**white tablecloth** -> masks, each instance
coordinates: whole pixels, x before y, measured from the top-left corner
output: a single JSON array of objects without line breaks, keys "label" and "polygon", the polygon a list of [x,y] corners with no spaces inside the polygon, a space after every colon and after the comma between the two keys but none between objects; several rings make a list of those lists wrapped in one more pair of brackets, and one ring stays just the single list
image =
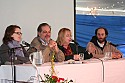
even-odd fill
[{"label": "white tablecloth", "polygon": [[105,79],[105,83],[125,83],[125,59],[121,60],[113,60],[105,61],[104,63],[104,67],[105,73],[104,71],[105,75],[104,73],[105,76],[104,79],[105,77],[104,81]]},{"label": "white tablecloth", "polygon": [[[103,71],[103,68],[102,63],[100,60],[96,59],[89,59],[91,60],[87,60],[83,61],[86,63],[80,64],[79,63],[73,64],[59,63],[55,63],[55,68],[58,76],[62,78],[69,79],[69,80],[71,79],[76,83],[125,83],[125,76],[124,78],[125,72],[125,59],[112,60],[106,61],[103,62],[104,64],[104,71]],[[36,69],[30,64],[25,64],[21,65],[16,65],[16,80],[21,81],[25,81],[29,80],[31,76],[36,76]],[[12,79],[12,69],[10,65],[4,65],[0,66],[0,79]],[[51,69],[50,63],[46,63],[42,65],[37,67],[39,75],[40,74],[43,78],[44,76],[44,74],[50,74],[50,67]],[[103,75],[104,76],[104,82],[103,82]],[[104,72],[104,75],[103,74],[103,72]]]}]

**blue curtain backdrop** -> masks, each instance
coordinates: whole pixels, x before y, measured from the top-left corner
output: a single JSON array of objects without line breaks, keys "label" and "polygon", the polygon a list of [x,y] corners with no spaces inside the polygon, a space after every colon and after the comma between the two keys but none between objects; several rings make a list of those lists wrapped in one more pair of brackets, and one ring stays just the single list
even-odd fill
[{"label": "blue curtain backdrop", "polygon": [[[95,29],[101,26],[107,28],[107,29],[109,33],[107,40],[113,43],[114,44],[125,44],[125,17],[123,16],[98,16],[88,15],[84,15],[76,14],[76,40],[81,46],[86,47],[87,43],[90,41],[91,37],[95,35]],[[122,46],[119,46],[117,47],[124,55],[125,58],[125,45]]]}]

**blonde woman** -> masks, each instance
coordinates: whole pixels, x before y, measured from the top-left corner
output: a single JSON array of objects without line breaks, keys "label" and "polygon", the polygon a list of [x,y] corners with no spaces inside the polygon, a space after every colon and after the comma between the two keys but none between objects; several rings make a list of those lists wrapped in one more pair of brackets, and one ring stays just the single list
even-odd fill
[{"label": "blonde woman", "polygon": [[80,56],[79,57],[79,53],[84,53],[84,59],[90,59],[92,56],[92,54],[90,54],[86,51],[85,50],[83,47],[79,46],[78,47],[77,49],[77,45],[73,43],[71,43],[72,39],[72,34],[70,29],[66,28],[63,28],[59,30],[58,35],[57,42],[59,49],[63,52],[65,56],[65,60],[73,59],[74,60],[79,60]]}]

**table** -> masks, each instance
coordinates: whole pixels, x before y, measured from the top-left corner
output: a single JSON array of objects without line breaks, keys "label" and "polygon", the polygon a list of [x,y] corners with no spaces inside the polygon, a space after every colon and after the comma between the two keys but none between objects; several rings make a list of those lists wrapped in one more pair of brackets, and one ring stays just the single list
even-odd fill
[{"label": "table", "polygon": [[[73,83],[124,83],[125,81],[124,76],[125,72],[125,68],[124,63],[125,65],[125,59],[112,60],[104,61],[103,60],[104,68],[104,72],[103,69],[102,62],[100,60],[96,59],[88,59],[90,60],[85,60],[83,64],[76,63],[76,64],[57,63],[55,63],[55,66],[57,73],[58,76],[67,79],[71,79],[75,82]],[[36,69],[30,64],[25,64],[21,65],[16,65],[16,80],[21,81],[25,81],[29,80],[31,76],[36,76]],[[12,74],[11,76],[12,70],[11,65],[2,65],[0,68],[0,79],[12,79]],[[44,76],[44,74],[50,74],[50,63],[46,63],[42,65],[37,67],[39,75],[40,74],[43,78]]]},{"label": "table", "polygon": [[120,59],[118,60],[114,60],[104,61],[104,68],[105,72],[104,70],[105,75],[104,73],[105,78],[104,76],[105,83],[125,83],[125,59]]}]

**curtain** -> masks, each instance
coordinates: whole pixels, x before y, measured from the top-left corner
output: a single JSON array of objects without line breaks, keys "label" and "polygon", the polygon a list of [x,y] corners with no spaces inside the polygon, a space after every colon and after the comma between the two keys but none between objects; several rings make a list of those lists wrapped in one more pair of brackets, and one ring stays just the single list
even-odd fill
[{"label": "curtain", "polygon": [[[76,14],[76,40],[82,47],[86,47],[87,43],[89,42],[93,35],[94,37],[95,33],[95,29],[101,26],[102,27],[108,28],[107,29],[109,33],[108,38],[107,36],[107,41],[112,42],[114,44],[125,44],[125,16],[98,16],[88,15],[84,15]],[[125,58],[125,45],[119,45],[121,46],[117,46],[117,47],[124,55]]]}]

